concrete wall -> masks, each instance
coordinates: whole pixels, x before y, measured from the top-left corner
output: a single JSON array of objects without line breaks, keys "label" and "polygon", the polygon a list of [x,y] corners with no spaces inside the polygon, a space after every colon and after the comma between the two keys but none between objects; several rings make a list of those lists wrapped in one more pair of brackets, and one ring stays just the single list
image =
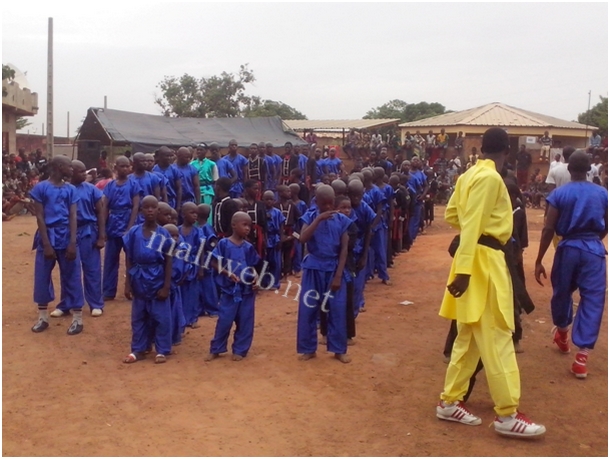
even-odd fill
[{"label": "concrete wall", "polygon": [[15,112],[9,109],[3,109],[2,114],[2,122],[3,142],[2,149],[7,151],[10,153],[17,153],[16,130],[16,119]]}]

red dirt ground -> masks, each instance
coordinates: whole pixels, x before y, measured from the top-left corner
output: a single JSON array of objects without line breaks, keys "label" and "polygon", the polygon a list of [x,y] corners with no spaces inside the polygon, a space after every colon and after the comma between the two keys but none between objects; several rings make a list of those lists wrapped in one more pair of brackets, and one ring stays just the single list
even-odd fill
[{"label": "red dirt ground", "polygon": [[[94,319],[86,314],[84,333],[73,337],[66,335],[69,319],[52,319],[52,326],[40,336],[29,331],[37,317],[31,294],[34,256],[30,249],[36,221],[31,217],[20,217],[3,224],[3,308],[2,312],[3,348],[3,455],[18,456],[186,456],[474,456],[606,456],[608,452],[608,390],[607,315],[596,350],[590,359],[588,380],[577,380],[568,372],[573,357],[561,355],[551,344],[550,285],[538,286],[533,279],[533,261],[537,250],[542,219],[541,211],[529,211],[531,248],[525,253],[529,289],[538,307],[531,316],[524,317],[525,353],[518,356],[522,379],[522,410],[547,427],[546,437],[537,441],[510,440],[497,436],[489,426],[493,419],[493,406],[482,374],[468,406],[483,418],[482,426],[472,427],[436,420],[434,408],[442,388],[446,366],[442,363],[442,350],[449,323],[437,315],[451,261],[446,249],[454,233],[441,220],[444,208],[437,208],[437,220],[427,234],[420,237],[411,252],[400,256],[391,272],[395,286],[387,287],[375,281],[366,288],[368,311],[359,317],[357,344],[349,349],[354,361],[345,366],[323,352],[311,362],[298,362],[295,347],[297,302],[266,291],[258,298],[255,337],[250,355],[240,363],[226,357],[204,364],[215,320],[203,319],[201,328],[190,332],[165,365],[154,365],[151,359],[128,366],[120,362],[130,349],[130,305],[124,298],[108,303],[103,317]],[[552,265],[552,253],[546,256],[547,271]],[[412,306],[399,305],[403,300],[413,301]]]}]

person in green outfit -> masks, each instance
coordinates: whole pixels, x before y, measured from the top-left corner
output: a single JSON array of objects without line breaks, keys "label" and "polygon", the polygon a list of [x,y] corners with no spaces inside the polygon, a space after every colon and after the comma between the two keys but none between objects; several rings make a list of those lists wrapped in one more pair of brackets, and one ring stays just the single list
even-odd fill
[{"label": "person in green outfit", "polygon": [[196,148],[196,158],[191,163],[197,170],[199,174],[201,200],[201,204],[207,204],[211,205],[214,197],[214,184],[218,177],[218,172],[215,162],[205,157],[209,147],[204,143],[199,143]]}]

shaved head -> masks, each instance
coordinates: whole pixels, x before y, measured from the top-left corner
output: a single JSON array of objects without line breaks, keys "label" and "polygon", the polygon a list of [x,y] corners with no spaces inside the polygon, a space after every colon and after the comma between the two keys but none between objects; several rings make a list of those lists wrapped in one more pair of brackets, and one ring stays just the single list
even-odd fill
[{"label": "shaved head", "polygon": [[232,215],[231,223],[232,225],[238,223],[238,222],[247,221],[251,222],[251,218],[247,213],[240,211],[239,211]]},{"label": "shaved head", "polygon": [[364,186],[362,182],[356,178],[355,180],[351,180],[348,185],[348,190],[350,193],[359,192],[363,192],[364,190]]},{"label": "shaved head", "polygon": [[152,195],[149,195],[144,197],[141,203],[143,206],[146,205],[150,205],[154,203],[154,204],[158,205],[158,201],[156,197]]},{"label": "shaved head", "polygon": [[118,156],[115,160],[115,165],[121,165],[130,164],[130,159],[124,156]]},{"label": "shaved head", "polygon": [[72,160],[71,164],[75,172],[76,171],[86,170],[86,167],[84,163],[78,160]]},{"label": "shaved head", "polygon": [[322,184],[316,188],[315,194],[316,200],[320,200],[324,199],[327,200],[329,199],[334,200],[335,198],[335,193],[332,187],[331,186]]},{"label": "shaved head", "polygon": [[345,193],[347,189],[347,185],[341,180],[339,179],[332,181],[331,185],[336,195],[337,194],[343,194]]},{"label": "shaved head", "polygon": [[175,237],[179,235],[179,231],[178,227],[173,224],[167,224],[162,227],[165,229],[169,232],[172,237]]}]

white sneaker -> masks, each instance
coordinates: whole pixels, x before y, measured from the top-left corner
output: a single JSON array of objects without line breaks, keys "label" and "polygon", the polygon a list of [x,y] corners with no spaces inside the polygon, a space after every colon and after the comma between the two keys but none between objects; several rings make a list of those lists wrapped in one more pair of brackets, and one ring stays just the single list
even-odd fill
[{"label": "white sneaker", "polygon": [[91,316],[94,317],[98,317],[102,315],[103,314],[103,310],[101,309],[96,309],[98,308],[91,310]]},{"label": "white sneaker", "polygon": [[436,406],[436,414],[437,418],[444,420],[462,423],[468,425],[480,425],[482,421],[479,417],[475,416],[464,406],[462,402],[458,402],[451,404],[443,405],[442,401]]},{"label": "white sneaker", "polygon": [[517,412],[511,416],[511,420],[505,421],[501,421],[497,416],[494,422],[495,431],[499,434],[507,436],[520,437],[535,437],[544,434],[546,431],[545,427],[534,423],[522,413]]},{"label": "white sneaker", "polygon": [[57,309],[56,309],[50,313],[50,317],[56,318],[61,317],[68,315],[69,315],[69,312],[65,312],[61,310]]}]

